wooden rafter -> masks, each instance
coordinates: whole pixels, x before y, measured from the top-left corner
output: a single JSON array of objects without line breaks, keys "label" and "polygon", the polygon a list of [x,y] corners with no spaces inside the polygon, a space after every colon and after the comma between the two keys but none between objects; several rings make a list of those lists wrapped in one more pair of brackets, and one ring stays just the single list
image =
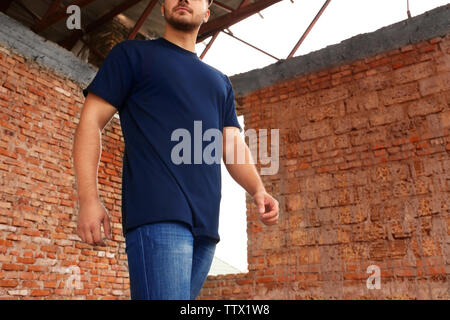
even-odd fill
[{"label": "wooden rafter", "polygon": [[[55,12],[60,8],[60,3],[61,5],[62,0],[54,0],[50,5],[46,12],[45,13],[40,20],[40,22],[46,20],[51,14]],[[38,27],[37,26],[39,22],[32,27],[32,29],[36,27]]]},{"label": "wooden rafter", "polygon": [[14,0],[3,0],[1,1],[0,2],[0,12],[4,12],[5,13],[13,1]]},{"label": "wooden rafter", "polygon": [[216,1],[213,1],[212,5],[215,6],[219,7],[229,12],[231,12],[235,10],[231,7],[221,2],[214,0]]},{"label": "wooden rafter", "polygon": [[11,4],[14,0],[2,0],[0,3],[0,12],[6,12]]},{"label": "wooden rafter", "polygon": [[128,37],[128,39],[134,39],[136,35],[142,26],[145,21],[152,11],[158,0],[154,0],[150,1],[143,13],[142,13],[140,17],[133,28]]}]

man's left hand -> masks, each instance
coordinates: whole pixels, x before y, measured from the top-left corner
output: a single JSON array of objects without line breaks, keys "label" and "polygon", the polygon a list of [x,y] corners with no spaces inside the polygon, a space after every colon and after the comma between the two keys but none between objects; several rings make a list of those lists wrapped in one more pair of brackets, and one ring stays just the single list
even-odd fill
[{"label": "man's left hand", "polygon": [[260,191],[253,194],[253,199],[258,208],[260,215],[260,220],[266,225],[274,225],[278,223],[279,213],[279,202],[275,199],[265,191]]}]

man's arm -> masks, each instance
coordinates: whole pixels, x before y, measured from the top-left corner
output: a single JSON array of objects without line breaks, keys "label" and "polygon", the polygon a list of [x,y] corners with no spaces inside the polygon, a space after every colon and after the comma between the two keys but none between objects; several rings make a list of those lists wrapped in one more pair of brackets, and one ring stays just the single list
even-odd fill
[{"label": "man's arm", "polygon": [[97,186],[97,176],[98,168],[101,152],[101,133],[103,129],[117,111],[116,108],[95,94],[89,93],[86,98],[84,105],[81,112],[80,120],[75,133],[73,148],[73,157],[78,196],[80,206],[78,217],[78,224],[77,233],[83,241],[91,244],[104,245],[101,236],[101,224],[103,223],[105,235],[111,239],[111,230],[108,215],[99,198]]},{"label": "man's arm", "polygon": [[[251,153],[247,145],[240,135],[239,128],[230,126],[223,129],[223,146],[222,154],[223,160],[228,171],[234,180],[238,183],[252,196],[261,216],[261,221],[267,225],[275,224],[278,222],[279,212],[279,202],[267,193],[255,166]],[[227,159],[228,150],[233,150],[234,159]],[[243,158],[238,156],[238,152],[244,152],[243,163],[237,161]]]}]

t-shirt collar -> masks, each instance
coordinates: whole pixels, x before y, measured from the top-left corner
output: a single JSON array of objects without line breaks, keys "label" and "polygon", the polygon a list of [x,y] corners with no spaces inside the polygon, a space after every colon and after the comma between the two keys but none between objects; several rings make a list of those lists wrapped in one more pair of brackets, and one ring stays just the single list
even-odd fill
[{"label": "t-shirt collar", "polygon": [[160,37],[155,39],[156,40],[167,45],[168,46],[173,48],[179,51],[180,52],[197,57],[198,59],[198,56],[196,52],[193,52],[182,47],[168,40],[163,37]]}]

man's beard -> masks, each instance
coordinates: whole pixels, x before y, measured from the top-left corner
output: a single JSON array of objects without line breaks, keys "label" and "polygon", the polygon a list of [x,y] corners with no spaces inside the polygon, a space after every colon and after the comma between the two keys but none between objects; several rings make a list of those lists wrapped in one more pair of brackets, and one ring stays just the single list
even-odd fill
[{"label": "man's beard", "polygon": [[171,25],[174,28],[178,30],[187,31],[192,31],[198,28],[202,23],[202,21],[199,22],[199,23],[183,21],[180,19],[175,18],[173,14],[169,15],[165,7],[164,9],[164,17],[167,23]]}]

